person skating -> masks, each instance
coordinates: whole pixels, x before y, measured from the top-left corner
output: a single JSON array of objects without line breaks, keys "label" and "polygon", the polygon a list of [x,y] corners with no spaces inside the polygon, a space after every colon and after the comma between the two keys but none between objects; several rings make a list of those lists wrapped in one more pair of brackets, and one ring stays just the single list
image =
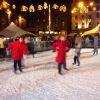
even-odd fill
[{"label": "person skating", "polygon": [[66,66],[66,52],[68,52],[70,48],[69,44],[66,42],[66,37],[65,36],[61,36],[60,38],[61,39],[52,44],[53,49],[56,51],[57,51],[56,61],[58,64],[58,73],[62,75],[63,75],[62,70],[62,65],[64,69],[67,70],[68,70]]},{"label": "person skating", "polygon": [[97,34],[94,38],[94,46],[93,55],[96,55],[94,54],[98,55],[98,50],[99,40]]},{"label": "person skating", "polygon": [[76,44],[74,54],[74,62],[71,64],[76,65],[77,63],[77,66],[80,66],[80,54],[82,46],[81,43],[77,43],[79,44]]},{"label": "person skating", "polygon": [[19,71],[22,72],[23,72],[22,69],[21,62],[23,55],[28,53],[27,50],[27,48],[24,42],[23,41],[23,37],[20,37],[19,40],[18,40],[14,42],[6,48],[8,49],[6,50],[11,50],[12,48],[12,57],[14,61],[14,72],[16,75],[17,68],[17,64],[19,67]]}]

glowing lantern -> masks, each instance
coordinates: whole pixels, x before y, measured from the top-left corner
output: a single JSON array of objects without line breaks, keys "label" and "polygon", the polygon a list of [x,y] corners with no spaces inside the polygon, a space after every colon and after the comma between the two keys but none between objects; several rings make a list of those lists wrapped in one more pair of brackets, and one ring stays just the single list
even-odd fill
[{"label": "glowing lantern", "polygon": [[29,12],[35,12],[35,7],[34,9],[33,3],[29,8]]},{"label": "glowing lantern", "polygon": [[23,6],[22,4],[21,11],[25,12],[28,11],[28,6],[27,8],[24,4]]}]

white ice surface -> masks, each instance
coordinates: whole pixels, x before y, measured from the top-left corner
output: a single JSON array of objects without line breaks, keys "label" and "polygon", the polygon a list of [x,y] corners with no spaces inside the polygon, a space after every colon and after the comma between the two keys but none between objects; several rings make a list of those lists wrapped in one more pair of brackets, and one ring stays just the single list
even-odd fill
[{"label": "white ice surface", "polygon": [[51,52],[53,51],[48,51],[36,54],[34,58],[31,56],[27,57],[29,58],[24,57],[25,61],[24,63],[26,68],[22,70],[24,71],[24,73],[15,75],[12,71],[12,67],[13,61],[5,62],[6,61],[0,62],[0,100],[100,100],[100,52],[99,55],[94,55],[93,57],[93,50],[91,49],[82,49],[81,60],[81,65],[80,67],[72,66],[73,58],[73,54],[74,50],[72,50],[68,53],[67,58],[67,65],[70,70],[67,72],[63,72],[66,73],[62,76],[60,76],[57,72],[57,64],[55,63],[55,59],[56,53]]}]

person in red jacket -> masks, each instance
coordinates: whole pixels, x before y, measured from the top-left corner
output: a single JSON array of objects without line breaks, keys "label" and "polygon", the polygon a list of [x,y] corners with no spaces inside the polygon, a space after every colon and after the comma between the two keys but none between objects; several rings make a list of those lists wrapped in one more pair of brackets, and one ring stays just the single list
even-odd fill
[{"label": "person in red jacket", "polygon": [[22,70],[21,61],[24,54],[27,54],[27,47],[23,41],[23,37],[20,37],[17,41],[13,42],[10,46],[7,47],[7,51],[8,50],[12,49],[12,57],[14,61],[14,73],[16,73],[17,69],[17,64],[18,64],[20,72],[22,72]]},{"label": "person in red jacket", "polygon": [[62,65],[66,71],[67,70],[68,70],[66,66],[66,52],[68,52],[70,48],[69,44],[66,42],[66,37],[65,36],[61,36],[60,38],[61,39],[57,41],[53,44],[52,45],[53,49],[56,51],[57,51],[56,61],[58,64],[58,73],[62,75],[63,74],[61,70],[62,69]]}]

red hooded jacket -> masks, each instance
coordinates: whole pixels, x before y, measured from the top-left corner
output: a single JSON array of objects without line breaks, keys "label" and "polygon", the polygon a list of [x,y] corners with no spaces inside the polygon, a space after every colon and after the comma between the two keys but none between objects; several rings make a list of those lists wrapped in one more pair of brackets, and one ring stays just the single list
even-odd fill
[{"label": "red hooded jacket", "polygon": [[55,42],[52,46],[55,51],[57,51],[56,62],[58,63],[62,63],[66,61],[66,52],[68,52],[70,48],[69,44],[65,41],[61,41],[59,40]]},{"label": "red hooded jacket", "polygon": [[27,54],[27,47],[24,42],[20,42],[19,40],[14,42],[9,46],[8,46],[7,50],[13,49],[12,50],[12,58],[15,60],[21,60],[23,56],[23,54]]}]

